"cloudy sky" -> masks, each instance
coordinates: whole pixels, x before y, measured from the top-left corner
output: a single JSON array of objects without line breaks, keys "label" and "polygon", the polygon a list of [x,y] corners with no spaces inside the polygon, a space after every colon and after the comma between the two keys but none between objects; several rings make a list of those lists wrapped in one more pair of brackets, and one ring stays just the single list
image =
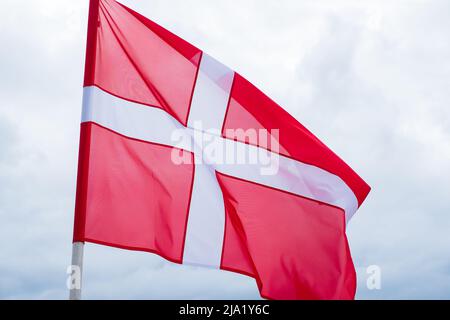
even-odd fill
[{"label": "cloudy sky", "polygon": [[[450,2],[446,0],[349,1],[313,0],[249,1],[122,0],[122,2],[179,35],[239,72],[267,93],[318,136],[358,172],[372,187],[372,192],[348,226],[348,236],[359,279],[357,299],[450,298]],[[0,0],[0,298],[67,299],[66,269],[70,261],[78,144],[88,0]],[[228,272],[174,265],[154,255],[86,244],[83,298],[259,298],[254,279]],[[377,264],[381,269],[381,290],[369,290],[366,286],[366,267]]]}]

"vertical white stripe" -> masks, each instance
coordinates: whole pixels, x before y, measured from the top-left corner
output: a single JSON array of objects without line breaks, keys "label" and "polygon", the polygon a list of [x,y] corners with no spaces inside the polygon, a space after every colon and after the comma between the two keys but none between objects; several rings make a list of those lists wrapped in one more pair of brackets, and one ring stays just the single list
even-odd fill
[{"label": "vertical white stripe", "polygon": [[[225,212],[222,193],[217,181],[214,167],[202,162],[203,149],[200,141],[194,141],[196,162],[194,182],[187,227],[183,259],[183,263],[220,268],[220,264],[224,234]],[[234,75],[233,71],[208,55],[203,53],[193,95],[188,121],[188,127],[205,130],[221,130],[226,111]]]},{"label": "vertical white stripe", "polygon": [[207,130],[214,129],[219,130],[222,128],[234,75],[234,71],[230,69],[205,53],[203,53],[196,82],[189,114],[188,126],[194,128],[197,123],[201,123],[202,129]]},{"label": "vertical white stripe", "polygon": [[[206,164],[198,163],[195,166],[195,174],[187,226],[183,259],[183,263],[187,264],[218,268],[220,267],[222,249],[224,233],[225,217],[224,203],[222,193],[216,178],[215,171],[213,167]],[[198,161],[197,154],[195,159]]]}]

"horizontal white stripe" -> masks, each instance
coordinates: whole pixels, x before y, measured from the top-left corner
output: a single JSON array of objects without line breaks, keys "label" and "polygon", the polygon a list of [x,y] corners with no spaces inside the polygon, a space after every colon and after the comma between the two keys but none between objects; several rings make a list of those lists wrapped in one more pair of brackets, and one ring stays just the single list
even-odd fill
[{"label": "horizontal white stripe", "polygon": [[[172,137],[172,133],[177,132],[184,134],[185,127],[169,114],[161,109],[131,102],[117,97],[106,92],[95,86],[84,87],[83,96],[82,122],[86,122],[91,121],[129,137],[160,144],[169,145],[174,145]],[[181,143],[179,147],[189,151],[193,151],[189,145],[183,146]],[[187,141],[187,139],[180,139],[180,141]]]},{"label": "horizontal white stripe", "polygon": [[[239,143],[239,149],[244,149],[249,158],[254,158],[266,154],[264,158],[270,160],[273,168],[279,168],[275,174],[261,174],[263,168],[270,170],[270,166],[259,163],[255,164],[215,164],[217,171],[229,175],[268,186],[332,205],[344,209],[347,222],[358,209],[357,200],[353,192],[341,178],[322,169],[281,155],[275,154],[255,146]],[[234,144],[237,142],[227,139],[221,139],[222,142],[228,145]],[[225,148],[232,148],[230,145]]]},{"label": "horizontal white stripe", "polygon": [[[357,199],[352,191],[341,178],[320,168],[310,165],[279,155],[271,153],[263,149],[250,145],[234,141],[213,135],[209,135],[210,139],[227,150],[234,147],[250,156],[262,152],[268,154],[270,159],[279,162],[279,170],[273,175],[261,175],[261,169],[265,167],[259,163],[253,164],[221,164],[216,162],[209,165],[216,170],[222,173],[292,193],[344,209],[347,222],[357,210]],[[194,151],[197,155],[202,153],[206,161],[210,157],[204,148],[196,142],[197,132],[193,129],[184,127],[168,114],[160,109],[134,103],[116,97],[103,91],[96,87],[84,87],[84,93],[82,122],[92,121],[126,136],[146,141],[182,148],[189,151]],[[179,139],[174,140],[172,135],[175,131]]]}]

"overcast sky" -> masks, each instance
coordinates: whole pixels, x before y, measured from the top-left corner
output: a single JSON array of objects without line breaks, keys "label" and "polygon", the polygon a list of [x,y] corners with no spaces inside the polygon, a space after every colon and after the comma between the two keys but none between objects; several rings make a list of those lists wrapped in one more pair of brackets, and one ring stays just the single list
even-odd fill
[{"label": "overcast sky", "polygon": [[[179,35],[245,76],[286,109],[337,153],[371,185],[372,192],[349,224],[347,232],[359,280],[357,299],[450,298],[450,0],[346,1],[291,0],[275,1],[248,1],[123,0],[122,2]],[[83,72],[88,0],[0,0],[0,298],[67,299],[66,268],[70,262]],[[228,272],[182,266],[170,263],[155,255],[86,244],[83,298],[260,298],[254,279]],[[368,265],[378,265],[381,269],[382,290],[370,290],[365,286]]]}]

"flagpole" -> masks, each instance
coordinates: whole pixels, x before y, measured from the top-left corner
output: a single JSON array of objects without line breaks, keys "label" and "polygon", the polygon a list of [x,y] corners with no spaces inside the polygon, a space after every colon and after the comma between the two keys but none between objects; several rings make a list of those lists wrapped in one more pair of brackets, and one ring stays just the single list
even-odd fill
[{"label": "flagpole", "polygon": [[[87,187],[83,184],[88,171],[88,160],[84,156],[84,152],[86,141],[89,137],[80,132],[80,145],[78,169],[76,202],[74,230],[74,241],[72,247],[72,257],[70,269],[69,286],[70,290],[69,295],[69,300],[81,300],[81,289],[83,268],[84,230],[86,207],[86,191]],[[99,10],[100,0],[89,0],[89,8],[87,33],[84,80],[84,86],[88,83],[92,83],[95,72],[95,65],[97,34],[99,23]]]},{"label": "flagpole", "polygon": [[72,248],[72,257],[71,268],[70,283],[70,287],[69,300],[81,300],[81,290],[83,267],[83,256],[84,242],[74,242]]}]

